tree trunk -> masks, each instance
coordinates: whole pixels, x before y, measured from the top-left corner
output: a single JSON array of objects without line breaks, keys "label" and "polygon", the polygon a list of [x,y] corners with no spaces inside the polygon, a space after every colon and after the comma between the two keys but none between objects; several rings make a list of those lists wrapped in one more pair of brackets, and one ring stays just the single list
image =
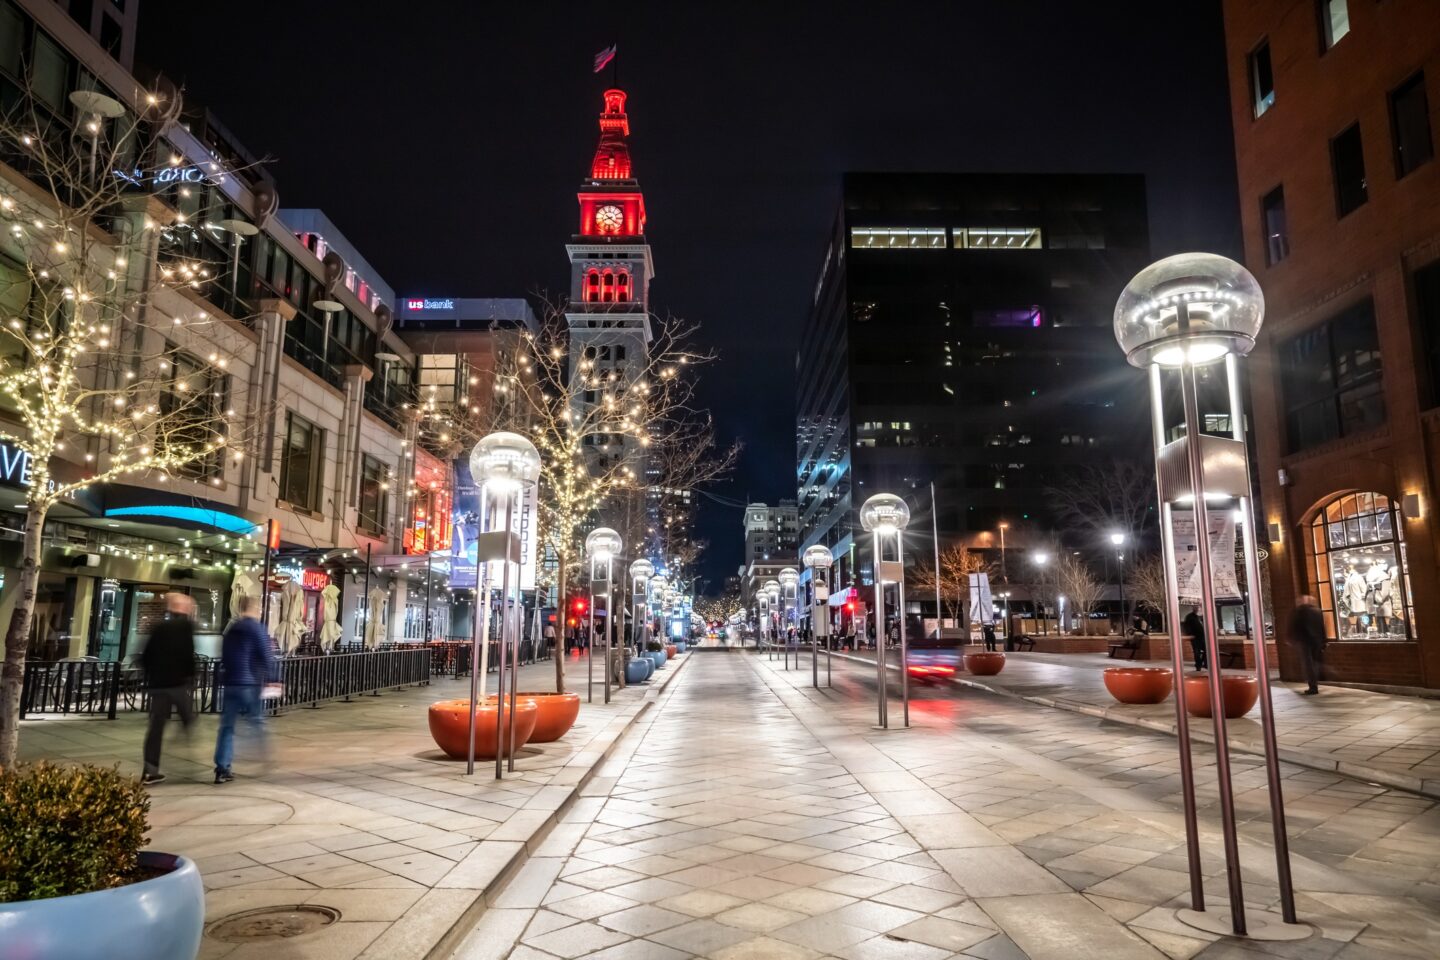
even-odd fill
[{"label": "tree trunk", "polygon": [[567,563],[562,555],[559,559],[557,578],[557,609],[556,616],[558,641],[552,655],[555,663],[556,693],[565,693],[565,644],[564,639],[567,628],[568,611],[566,587],[567,579]]},{"label": "tree trunk", "polygon": [[24,668],[38,580],[43,541],[41,536],[47,510],[42,505],[30,504],[25,515],[20,576],[16,585],[19,593],[6,636],[4,661],[0,673],[0,770],[13,766],[18,756],[19,717]]}]

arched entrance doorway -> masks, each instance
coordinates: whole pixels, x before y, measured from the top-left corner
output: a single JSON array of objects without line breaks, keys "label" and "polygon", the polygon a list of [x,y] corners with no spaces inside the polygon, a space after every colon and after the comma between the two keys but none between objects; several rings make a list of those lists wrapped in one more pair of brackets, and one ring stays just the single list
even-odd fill
[{"label": "arched entrance doorway", "polygon": [[1383,493],[1359,492],[1342,495],[1322,506],[1311,523],[1309,581],[1333,639],[1348,641],[1412,639],[1414,622],[1407,554],[1399,505]]}]

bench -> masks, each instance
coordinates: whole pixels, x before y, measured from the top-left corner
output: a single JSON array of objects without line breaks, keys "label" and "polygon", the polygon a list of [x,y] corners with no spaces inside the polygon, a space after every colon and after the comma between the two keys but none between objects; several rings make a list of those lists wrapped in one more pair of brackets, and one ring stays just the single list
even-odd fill
[{"label": "bench", "polygon": [[1017,651],[1022,650],[1029,651],[1034,649],[1036,644],[1035,638],[1024,633],[1010,637],[1006,644],[1008,649]]},{"label": "bench", "polygon": [[1135,629],[1124,641],[1109,644],[1108,658],[1115,659],[1121,658],[1120,654],[1128,651],[1128,655],[1125,659],[1135,660],[1138,655],[1142,644],[1148,635]]}]

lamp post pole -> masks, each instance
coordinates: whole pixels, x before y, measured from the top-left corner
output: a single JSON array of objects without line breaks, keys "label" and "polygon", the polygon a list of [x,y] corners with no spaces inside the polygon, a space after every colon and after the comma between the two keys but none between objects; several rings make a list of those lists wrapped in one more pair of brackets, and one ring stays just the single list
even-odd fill
[{"label": "lamp post pole", "polygon": [[[899,651],[903,717],[904,725],[909,727],[908,696],[908,647],[906,635],[903,554],[903,532],[910,519],[909,507],[902,498],[892,494],[880,493],[870,497],[860,508],[861,527],[872,534],[872,554],[874,571],[877,681],[879,692],[878,705],[879,727],[888,729],[888,705],[887,656],[884,617],[884,590],[886,581],[894,583],[897,589],[897,616],[900,645]],[[884,560],[884,540],[894,537],[895,560]]]},{"label": "lamp post pole", "polygon": [[933,479],[929,484],[932,504],[932,540],[934,564],[936,611],[936,636],[937,644],[943,635],[943,615],[941,581],[942,575],[940,563],[940,556],[938,532],[938,509]]},{"label": "lamp post pole", "polygon": [[[1296,932],[1278,929],[1296,921],[1264,635],[1249,470],[1238,382],[1237,358],[1252,350],[1263,319],[1263,296],[1253,276],[1233,261],[1209,254],[1180,254],[1150,265],[1129,282],[1117,303],[1114,315],[1115,334],[1131,365],[1148,370],[1168,616],[1173,634],[1178,626],[1180,598],[1174,542],[1174,505],[1190,503],[1195,539],[1199,601],[1203,614],[1203,641],[1209,661],[1207,690],[1213,719],[1217,782],[1229,897],[1229,914],[1213,920],[1205,912],[1184,679],[1176,684],[1176,711],[1192,907],[1176,914],[1183,923],[1221,934],[1226,920],[1235,936],[1263,939],[1295,939]],[[1207,498],[1238,498],[1247,567],[1252,586],[1248,599],[1249,615],[1258,625],[1253,632],[1262,729],[1282,917],[1275,922],[1260,914],[1253,934],[1246,917],[1224,708],[1224,686],[1219,657]],[[1231,437],[1207,436],[1203,431],[1197,396],[1197,368],[1223,360],[1227,384]],[[1167,442],[1162,367],[1174,370],[1179,382],[1184,435]],[[1177,637],[1171,642],[1173,671],[1181,680],[1185,661]]]},{"label": "lamp post pole", "polygon": [[1048,636],[1048,623],[1044,615],[1045,608],[1043,599],[1045,584],[1044,574],[1048,559],[1048,555],[1040,551],[1033,556],[1034,563],[1040,568],[1038,586],[1040,595],[1034,599],[1041,619],[1042,635]]},{"label": "lamp post pole", "polygon": [[811,635],[812,673],[812,687],[818,688],[818,643],[824,640],[827,657],[827,686],[831,686],[831,661],[829,640],[830,628],[828,611],[829,593],[829,572],[833,563],[833,557],[828,547],[818,544],[805,549],[801,562],[812,572]]},{"label": "lamp post pole", "polygon": [[[611,665],[612,635],[615,617],[611,599],[613,592],[613,559],[624,547],[618,533],[609,528],[600,527],[591,531],[585,542],[585,551],[590,561],[591,611],[592,624],[597,614],[596,606],[603,599],[605,607],[605,616],[603,652],[604,703],[608,704],[611,699]],[[592,646],[589,670],[589,699],[593,703],[593,630],[592,626]]]},{"label": "lamp post pole", "polygon": [[1109,538],[1112,545],[1116,548],[1117,568],[1120,608],[1120,633],[1123,637],[1126,632],[1126,626],[1128,622],[1126,615],[1124,595],[1124,555],[1120,549],[1125,542],[1126,538],[1125,534],[1119,532],[1111,533]]}]

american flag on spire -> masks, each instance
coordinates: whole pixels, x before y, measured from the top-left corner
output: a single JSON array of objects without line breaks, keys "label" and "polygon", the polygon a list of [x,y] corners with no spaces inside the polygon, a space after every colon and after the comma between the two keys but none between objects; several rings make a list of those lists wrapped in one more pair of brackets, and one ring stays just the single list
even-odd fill
[{"label": "american flag on spire", "polygon": [[594,60],[594,72],[598,73],[613,60],[616,55],[618,44],[614,44],[596,54]]}]

